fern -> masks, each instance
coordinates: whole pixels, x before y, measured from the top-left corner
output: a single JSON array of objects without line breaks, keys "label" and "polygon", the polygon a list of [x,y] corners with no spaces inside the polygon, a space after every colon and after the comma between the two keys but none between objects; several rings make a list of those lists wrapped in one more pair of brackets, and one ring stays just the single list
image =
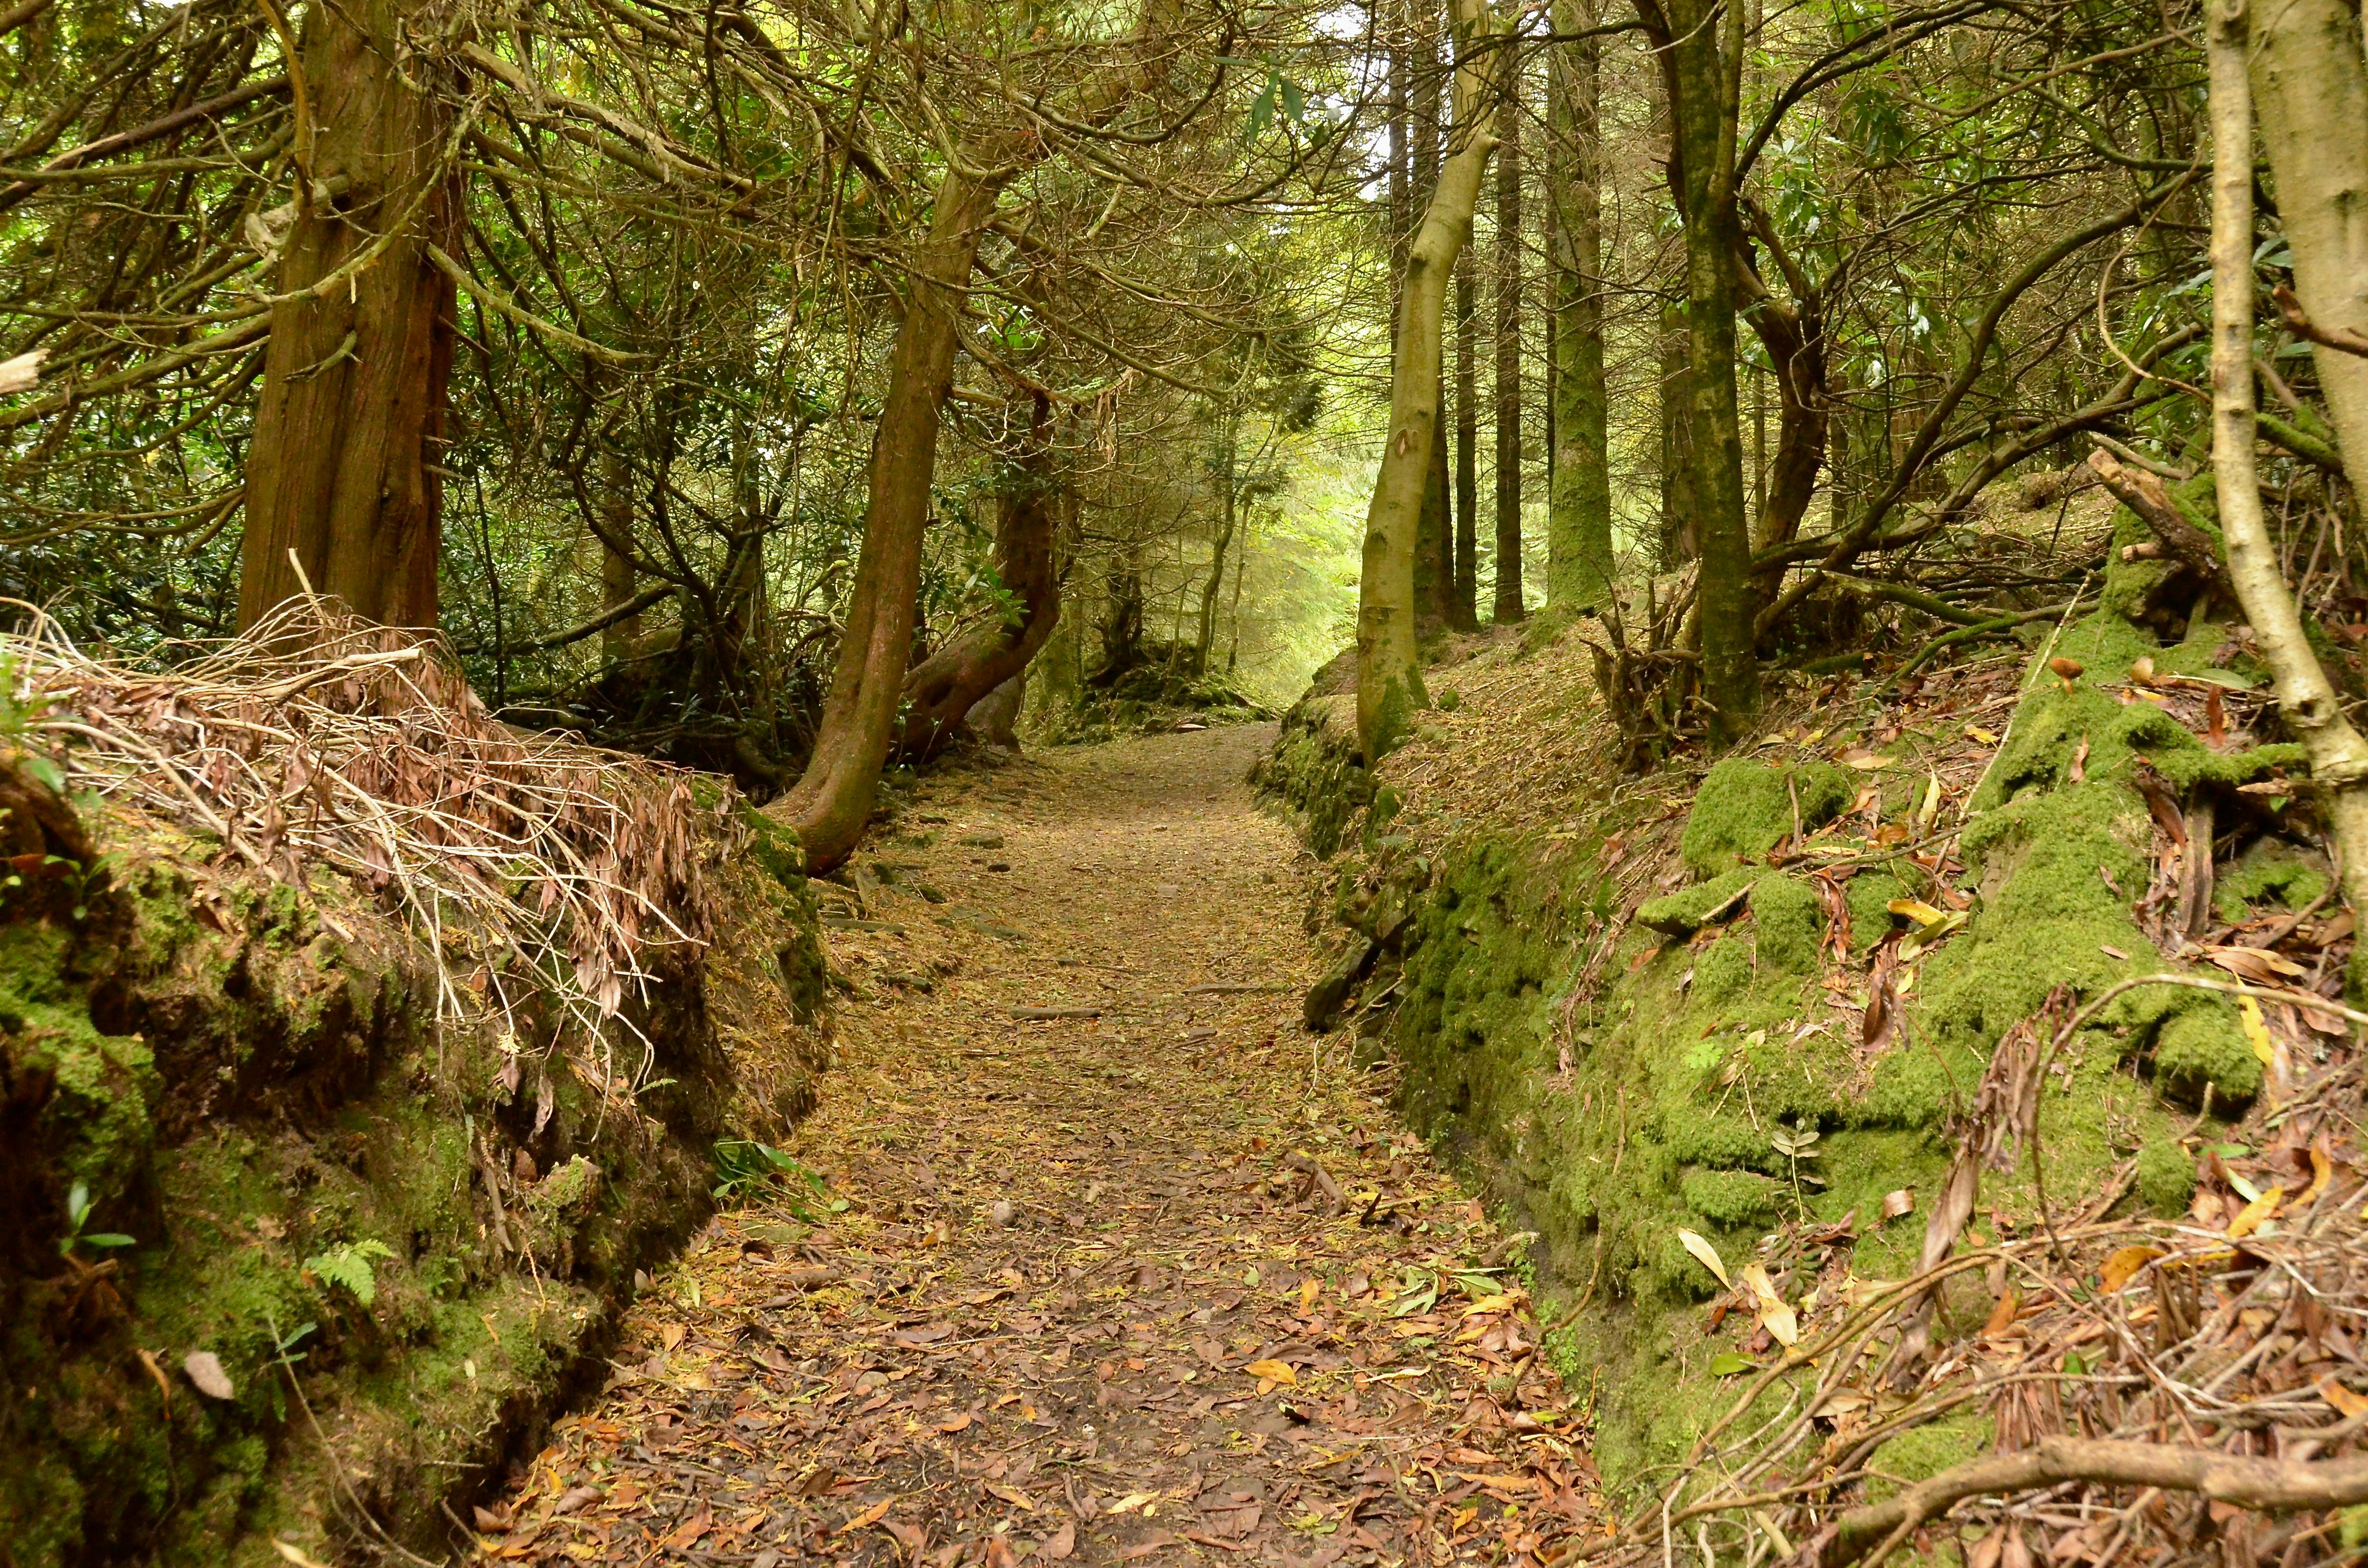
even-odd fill
[{"label": "fern", "polygon": [[362,1307],[374,1304],[375,1286],[373,1260],[394,1257],[393,1249],[372,1238],[357,1243],[340,1244],[306,1260],[305,1270],[324,1287],[343,1287]]}]

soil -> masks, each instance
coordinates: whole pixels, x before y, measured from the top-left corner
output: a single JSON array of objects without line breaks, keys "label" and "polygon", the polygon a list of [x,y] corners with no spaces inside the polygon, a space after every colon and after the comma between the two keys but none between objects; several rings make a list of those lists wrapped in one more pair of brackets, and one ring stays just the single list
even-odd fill
[{"label": "soil", "polygon": [[833,971],[844,989],[837,1062],[790,1155],[799,1167],[753,1204],[727,1210],[633,1308],[610,1384],[479,1518],[484,1552],[510,1561],[726,1563],[1532,1562],[1605,1521],[1570,1400],[1538,1358],[1519,1236],[1506,1236],[1392,1115],[1390,1074],[1298,1026],[1299,996],[1316,971],[1291,833],[1255,805],[1245,778],[1274,732],[1263,724],[1138,738],[937,776],[841,888],[820,882]]}]

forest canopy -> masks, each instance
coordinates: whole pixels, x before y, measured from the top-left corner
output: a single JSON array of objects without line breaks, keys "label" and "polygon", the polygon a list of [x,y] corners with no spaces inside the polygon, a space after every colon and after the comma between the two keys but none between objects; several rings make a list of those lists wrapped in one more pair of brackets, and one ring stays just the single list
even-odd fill
[{"label": "forest canopy", "polygon": [[[2213,141],[2202,11],[2074,4],[1560,0],[1508,13],[1482,5],[678,5],[655,0],[313,5],[18,0],[0,18],[0,592],[134,657],[236,632],[308,592],[385,623],[440,628],[500,714],[730,771],[784,807],[825,865],[860,832],[882,766],[931,754],[1029,687],[1040,717],[1137,682],[1165,699],[1278,703],[1354,632],[1368,750],[1384,749],[1425,696],[1415,649],[1436,632],[1589,616],[1602,695],[1638,759],[1740,734],[1769,670],[1854,657],[1873,616],[1975,642],[2064,612],[2091,583],[1998,517],[2100,482],[2162,525],[2161,551],[2216,581],[2211,497],[2185,483],[2213,460]],[[2351,509],[2342,457],[2366,302],[2343,199],[2362,155],[2330,107],[2361,100],[2355,13],[2316,0],[2254,26],[2262,155],[2245,232],[2263,477],[2293,541]],[[2305,619],[2358,619],[2342,531],[2299,577]]]}]

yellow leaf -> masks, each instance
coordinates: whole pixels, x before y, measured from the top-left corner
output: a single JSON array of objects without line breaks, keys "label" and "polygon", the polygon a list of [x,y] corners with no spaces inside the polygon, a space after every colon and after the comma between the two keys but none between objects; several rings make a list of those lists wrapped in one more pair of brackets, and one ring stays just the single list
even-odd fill
[{"label": "yellow leaf", "polygon": [[1919,926],[1932,925],[1945,918],[1943,912],[1928,903],[1913,898],[1902,898],[1889,901],[1886,906],[1890,913],[1908,918]]},{"label": "yellow leaf", "polygon": [[844,1534],[863,1528],[878,1523],[885,1517],[894,1500],[894,1498],[882,1500],[852,1517],[839,1528],[837,1533]]},{"label": "yellow leaf", "polygon": [[1316,1277],[1312,1275],[1304,1280],[1299,1292],[1299,1308],[1303,1313],[1312,1309],[1320,1290],[1320,1283]]},{"label": "yellow leaf", "polygon": [[1775,1340],[1789,1348],[1797,1345],[1799,1336],[1797,1320],[1793,1311],[1775,1290],[1764,1267],[1755,1262],[1742,1270],[1742,1280],[1757,1301],[1759,1322]]},{"label": "yellow leaf", "polygon": [[1844,759],[1847,766],[1854,769],[1864,771],[1881,770],[1892,765],[1893,758],[1875,756]]},{"label": "yellow leaf", "polygon": [[270,1541],[277,1553],[285,1561],[298,1568],[328,1568],[327,1564],[313,1557],[302,1548],[292,1543],[275,1539]]},{"label": "yellow leaf", "polygon": [[1137,1493],[1130,1494],[1104,1510],[1105,1515],[1110,1517],[1120,1516],[1156,1501],[1156,1494]]},{"label": "yellow leaf", "polygon": [[1937,819],[1943,795],[1942,787],[1935,770],[1930,774],[1928,788],[1922,801],[1916,813],[1916,819],[1921,830],[1929,832]]},{"label": "yellow leaf", "polygon": [[2100,1272],[2100,1288],[2107,1295],[2117,1293],[2149,1262],[2166,1255],[2159,1249],[2143,1245],[2130,1245],[2117,1250],[2107,1257]]},{"label": "yellow leaf", "polygon": [[2355,1418],[2368,1412],[2368,1399],[2344,1386],[2330,1374],[2318,1380],[2317,1388],[2328,1403],[2347,1418]]},{"label": "yellow leaf", "polygon": [[2261,1010],[2256,999],[2248,994],[2238,998],[2241,1017],[2244,1030],[2255,1054],[2265,1067],[2273,1067],[2275,1062],[2275,1042],[2269,1031]]},{"label": "yellow leaf", "polygon": [[1731,1289],[1733,1282],[1724,1263],[1711,1243],[1698,1233],[1687,1229],[1679,1229],[1677,1235],[1685,1249],[1713,1273],[1722,1285]]},{"label": "yellow leaf", "polygon": [[2247,1206],[2229,1225],[2226,1234],[2232,1239],[2239,1239],[2253,1233],[2275,1215],[2284,1198],[2283,1187],[2273,1186]]},{"label": "yellow leaf", "polygon": [[2300,1200],[2299,1206],[2306,1207],[2315,1202],[2324,1192],[2331,1181],[2333,1171],[2332,1162],[2323,1148],[2315,1143],[2308,1152],[2313,1170],[2313,1180]]},{"label": "yellow leaf", "polygon": [[1296,1387],[1296,1372],[1288,1363],[1276,1359],[1263,1359],[1250,1363],[1242,1369],[1252,1377],[1284,1386]]},{"label": "yellow leaf", "polygon": [[1980,744],[1990,745],[1997,744],[1998,735],[1977,725],[1967,725],[1964,731],[1966,736]]}]

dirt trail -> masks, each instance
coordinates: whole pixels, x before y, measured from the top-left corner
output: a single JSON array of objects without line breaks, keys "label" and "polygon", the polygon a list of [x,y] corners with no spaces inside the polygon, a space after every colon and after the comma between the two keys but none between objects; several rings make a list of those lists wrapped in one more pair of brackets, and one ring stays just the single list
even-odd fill
[{"label": "dirt trail", "polygon": [[[851,987],[821,1107],[791,1153],[828,1188],[728,1211],[635,1308],[609,1388],[533,1461],[480,1547],[508,1560],[630,1563],[1387,1562],[1535,1562],[1590,1518],[1590,1483],[1505,1240],[1388,1114],[1381,1076],[1351,1068],[1340,1036],[1315,1043],[1297,1024],[1297,996],[1313,975],[1287,829],[1256,809],[1242,779],[1272,730],[1263,726],[1159,736],[1060,753],[935,781],[900,828],[858,857],[860,897],[825,886],[833,965]],[[1099,1015],[1022,1018],[1019,1009]]]}]

